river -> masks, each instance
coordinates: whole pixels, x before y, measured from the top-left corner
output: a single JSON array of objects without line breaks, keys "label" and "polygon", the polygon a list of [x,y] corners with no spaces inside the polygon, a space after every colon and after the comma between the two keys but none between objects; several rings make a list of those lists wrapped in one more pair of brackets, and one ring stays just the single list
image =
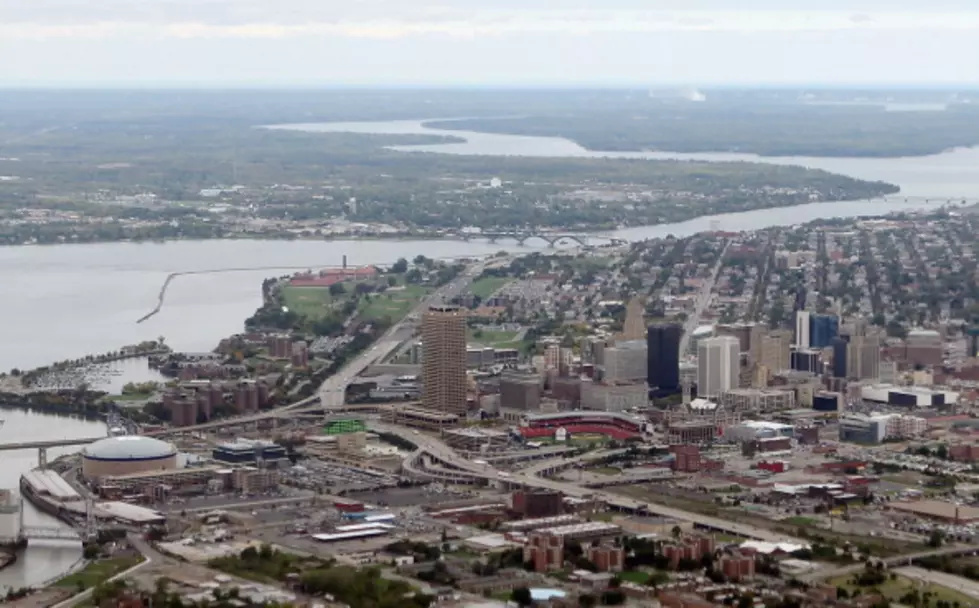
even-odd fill
[{"label": "river", "polygon": [[[231,240],[8,247],[0,247],[0,279],[6,297],[0,299],[0,333],[5,339],[0,354],[0,370],[31,368],[58,360],[114,350],[123,345],[164,336],[174,349],[190,351],[211,350],[220,338],[241,330],[243,321],[261,304],[260,284],[270,271],[256,271],[180,276],[170,285],[163,310],[141,325],[134,322],[154,307],[160,287],[170,272],[242,267],[339,265],[346,254],[349,264],[390,263],[399,258],[469,256],[506,250],[533,251],[512,243],[491,244],[484,242],[384,240],[285,241]],[[802,164],[867,179],[897,182],[907,195],[942,197],[979,197],[979,150],[959,150],[935,156],[907,159],[760,158],[748,155],[714,154],[678,155],[655,153],[594,153],[561,138],[537,138],[425,129],[418,121],[289,126],[314,131],[349,131],[369,133],[434,133],[466,137],[467,143],[409,147],[413,150],[469,154],[496,154],[538,156],[595,156],[724,160],[758,160],[782,164]],[[727,230],[745,230],[800,223],[821,218],[884,214],[892,211],[921,208],[921,202],[875,201],[812,204],[700,218],[674,224],[621,230],[613,234],[633,241],[672,234],[682,236],[717,227]],[[95,436],[104,432],[104,425],[91,421],[0,409],[6,422],[0,430],[0,441]],[[61,573],[80,556],[79,547],[32,545],[18,563],[0,574],[0,587],[37,584]],[[35,465],[35,452],[0,452],[0,487],[16,487],[20,473]],[[54,520],[29,508],[26,517],[50,525]],[[140,369],[123,369],[126,376],[144,373]]]},{"label": "river", "polygon": [[304,123],[285,125],[276,125],[270,128],[311,132],[345,132],[371,134],[420,134],[459,137],[467,141],[457,143],[402,146],[392,147],[397,150],[454,154],[554,157],[575,157],[759,162],[783,165],[800,165],[873,181],[879,180],[900,185],[904,196],[947,197],[974,197],[979,195],[979,148],[959,149],[930,156],[890,158],[794,157],[770,157],[751,154],[723,153],[627,152],[605,152],[588,150],[570,140],[557,137],[535,137],[428,128],[425,121],[406,120],[374,122]]}]

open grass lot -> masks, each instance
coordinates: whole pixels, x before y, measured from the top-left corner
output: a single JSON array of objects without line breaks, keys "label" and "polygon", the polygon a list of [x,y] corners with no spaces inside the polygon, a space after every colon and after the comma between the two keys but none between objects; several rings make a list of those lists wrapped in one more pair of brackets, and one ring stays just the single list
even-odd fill
[{"label": "open grass lot", "polygon": [[831,585],[844,588],[851,593],[858,588],[862,594],[870,593],[875,589],[892,602],[898,602],[900,598],[916,587],[920,593],[931,592],[933,603],[943,600],[950,603],[965,606],[975,605],[979,602],[968,596],[952,589],[934,584],[917,584],[909,578],[898,576],[892,580],[890,578],[880,585],[875,587],[861,587],[850,584],[851,575],[828,580]]},{"label": "open grass lot", "polygon": [[403,288],[392,288],[379,294],[371,294],[369,303],[362,299],[362,306],[360,310],[360,316],[365,321],[382,319],[388,317],[394,322],[398,321],[411,312],[432,290],[426,287],[415,285],[408,285]]},{"label": "open grass lot", "polygon": [[484,299],[490,296],[502,287],[508,283],[511,279],[498,277],[483,277],[473,282],[470,288],[472,294]]},{"label": "open grass lot", "polygon": [[631,582],[638,584],[645,584],[649,578],[649,572],[631,570],[629,571],[624,571],[617,574],[617,575],[621,580]]},{"label": "open grass lot", "polygon": [[331,311],[334,306],[341,304],[346,295],[339,296],[336,300],[330,293],[328,287],[301,287],[283,286],[281,294],[283,303],[289,310],[293,311],[299,315],[313,320],[321,318]]},{"label": "open grass lot", "polygon": [[[432,290],[428,287],[416,285],[407,285],[398,287],[392,287],[382,292],[368,295],[359,295],[358,308],[361,318],[366,321],[379,320],[389,316],[392,321],[398,321],[408,314]],[[354,294],[354,283],[344,283],[346,292],[337,296],[331,295],[328,287],[301,287],[283,286],[282,291],[282,300],[285,306],[301,316],[313,321],[322,319],[351,299],[358,296]]]},{"label": "open grass lot", "polygon": [[488,346],[496,348],[518,348],[523,343],[518,338],[518,332],[470,330],[469,335],[469,341],[476,342]]},{"label": "open grass lot", "polygon": [[616,467],[606,466],[604,467],[599,467],[591,468],[587,469],[587,471],[598,474],[607,475],[618,475],[622,473],[621,469]]},{"label": "open grass lot", "polygon": [[131,556],[120,557],[94,561],[87,565],[84,569],[60,579],[54,586],[82,590],[89,589],[130,568],[142,562],[144,557],[137,555],[129,555]]}]

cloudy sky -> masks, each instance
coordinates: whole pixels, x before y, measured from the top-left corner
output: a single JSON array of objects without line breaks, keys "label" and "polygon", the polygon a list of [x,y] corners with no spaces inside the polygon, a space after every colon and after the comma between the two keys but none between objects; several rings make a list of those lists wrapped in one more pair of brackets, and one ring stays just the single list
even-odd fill
[{"label": "cloudy sky", "polygon": [[979,0],[47,0],[45,0],[0,0],[0,85],[265,85],[418,84],[431,85],[686,84],[861,83],[865,84],[972,83],[979,81]]}]

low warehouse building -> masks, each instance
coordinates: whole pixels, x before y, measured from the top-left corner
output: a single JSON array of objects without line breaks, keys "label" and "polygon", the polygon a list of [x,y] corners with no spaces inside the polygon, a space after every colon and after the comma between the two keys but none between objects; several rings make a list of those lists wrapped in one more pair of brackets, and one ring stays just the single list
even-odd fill
[{"label": "low warehouse building", "polygon": [[914,501],[890,502],[886,507],[892,510],[920,517],[951,523],[964,524],[979,521],[979,508],[954,504],[949,502],[937,500],[920,500]]}]

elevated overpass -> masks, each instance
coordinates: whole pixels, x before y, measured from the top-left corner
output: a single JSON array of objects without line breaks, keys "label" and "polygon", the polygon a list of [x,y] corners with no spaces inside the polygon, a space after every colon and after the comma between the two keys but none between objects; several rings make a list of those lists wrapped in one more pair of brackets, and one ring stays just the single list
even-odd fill
[{"label": "elevated overpass", "polygon": [[[393,434],[413,443],[417,446],[406,467],[406,472],[431,475],[434,480],[442,476],[446,478],[465,479],[465,483],[471,483],[475,480],[503,487],[526,487],[560,491],[568,497],[599,499],[613,509],[626,512],[657,515],[691,522],[700,527],[770,542],[793,542],[805,545],[805,541],[769,530],[653,503],[649,503],[601,489],[593,490],[571,483],[542,478],[523,471],[511,473],[497,470],[490,466],[483,466],[466,460],[438,439],[429,435],[414,432],[409,429],[379,422],[372,422],[368,425],[376,430]],[[446,471],[439,470],[427,472],[419,465],[425,458],[445,464]]]},{"label": "elevated overpass", "polygon": [[[976,555],[979,551],[979,547],[975,546],[954,545],[946,547],[880,559],[874,558],[873,562],[881,562],[888,567],[912,565],[915,561],[931,557],[947,557]],[[853,574],[863,571],[867,566],[863,561],[855,564],[829,569],[822,569],[797,577],[804,582],[811,582]]]}]

